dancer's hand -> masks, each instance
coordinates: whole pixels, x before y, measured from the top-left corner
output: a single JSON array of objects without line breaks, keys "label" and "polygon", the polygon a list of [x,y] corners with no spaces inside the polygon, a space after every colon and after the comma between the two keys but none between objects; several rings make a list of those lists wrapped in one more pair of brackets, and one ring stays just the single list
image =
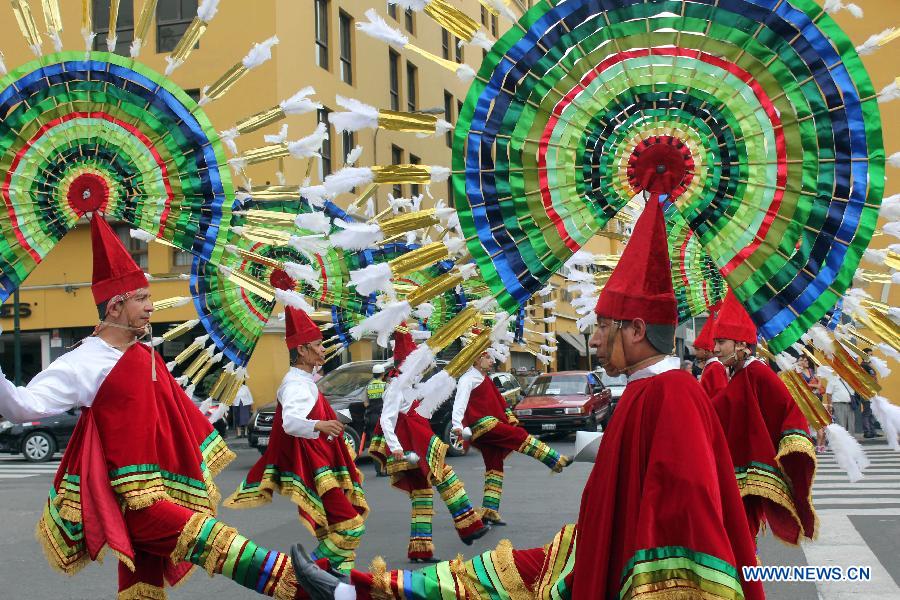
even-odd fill
[{"label": "dancer's hand", "polygon": [[315,423],[314,429],[331,437],[337,437],[342,434],[344,427],[340,421],[334,420],[320,420]]},{"label": "dancer's hand", "polygon": [[403,451],[401,450],[396,450],[392,452],[392,455],[395,460],[400,461],[405,460],[405,456]]}]

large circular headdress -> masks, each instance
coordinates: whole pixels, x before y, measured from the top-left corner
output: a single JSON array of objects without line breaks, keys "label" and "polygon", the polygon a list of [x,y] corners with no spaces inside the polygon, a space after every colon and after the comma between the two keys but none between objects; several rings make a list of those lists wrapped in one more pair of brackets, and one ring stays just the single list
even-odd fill
[{"label": "large circular headdress", "polygon": [[638,192],[673,204],[694,237],[736,293],[776,352],[796,341],[834,305],[848,287],[874,229],[883,190],[884,156],[876,95],[853,45],[828,15],[811,0],[571,1],[538,3],[494,45],[481,66],[456,125],[453,160],[455,197],[470,251],[502,307],[511,311],[524,302]]}]

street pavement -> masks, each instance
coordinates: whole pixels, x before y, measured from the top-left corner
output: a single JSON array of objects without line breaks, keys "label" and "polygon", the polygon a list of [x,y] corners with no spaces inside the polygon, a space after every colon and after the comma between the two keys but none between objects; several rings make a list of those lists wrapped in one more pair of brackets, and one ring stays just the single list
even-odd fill
[{"label": "street pavement", "polygon": [[[778,600],[897,600],[900,596],[900,456],[882,443],[865,447],[873,464],[862,481],[851,485],[828,454],[821,457],[813,495],[821,523],[818,541],[791,548],[767,535],[759,539],[760,557],[763,565],[869,565],[872,569],[872,581],[861,583],[767,583],[767,598]],[[33,533],[59,460],[37,466],[17,457],[0,457],[0,599],[26,599],[83,600],[114,597],[116,582],[116,561],[110,558],[101,565],[90,565],[72,578],[49,569]],[[546,544],[561,526],[577,520],[581,492],[592,465],[577,463],[558,476],[528,457],[515,454],[508,459],[502,512],[509,525],[494,531],[468,548],[457,539],[444,506],[435,498],[434,538],[439,557],[451,558],[460,553],[468,557],[494,547],[499,540],[507,537],[519,549]],[[375,478],[372,463],[362,462],[371,512],[357,565],[365,568],[377,554],[383,557],[391,567],[411,568],[405,557],[410,504],[404,495],[390,487],[386,478]],[[284,551],[298,541],[312,548],[313,540],[297,521],[294,506],[278,496],[270,505],[241,511],[222,508],[218,517],[261,545]],[[220,575],[211,579],[198,570],[186,583],[170,591],[170,599],[214,598],[222,600],[256,597]],[[224,497],[232,492],[259,455],[243,441],[233,439],[228,441],[239,457],[216,479]],[[477,451],[451,460],[475,503],[480,501],[484,468]],[[571,441],[549,441],[563,453],[573,452]]]}]

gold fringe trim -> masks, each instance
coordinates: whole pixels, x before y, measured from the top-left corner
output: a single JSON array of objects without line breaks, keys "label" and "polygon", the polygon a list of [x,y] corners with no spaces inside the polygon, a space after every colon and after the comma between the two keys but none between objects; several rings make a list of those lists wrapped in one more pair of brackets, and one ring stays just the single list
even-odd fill
[{"label": "gold fringe trim", "polygon": [[211,462],[207,463],[207,467],[214,478],[217,475],[234,460],[236,459],[236,454],[229,448],[223,444],[224,451],[219,453],[213,458]]},{"label": "gold fringe trim", "polygon": [[472,513],[469,516],[462,520],[454,523],[455,529],[463,529],[473,524],[477,521],[481,520],[481,516],[480,516],[478,511],[473,509]]},{"label": "gold fringe trim", "polygon": [[478,511],[483,521],[486,517],[486,519],[491,520],[498,521],[502,520],[500,513],[496,510],[482,507]]},{"label": "gold fringe trim", "polygon": [[372,596],[374,600],[389,600],[394,597],[391,591],[390,576],[387,570],[387,566],[384,560],[381,556],[375,557],[370,565],[370,573],[373,577],[372,588]]},{"label": "gold fringe trim", "polygon": [[117,596],[117,600],[166,600],[168,596],[164,588],[160,587],[144,582],[139,582],[122,591],[118,592]]},{"label": "gold fringe trim", "polygon": [[55,547],[51,542],[53,538],[51,534],[45,528],[43,517],[37,524],[35,530],[35,537],[42,549],[48,564],[60,572],[68,576],[73,576],[85,566],[91,560],[85,551],[81,551],[81,555],[73,562],[66,564],[61,561]]},{"label": "gold fringe trim", "polygon": [[208,519],[213,519],[210,516],[199,513],[195,513],[190,518],[184,527],[170,556],[172,563],[176,564],[187,561],[187,556],[190,549],[192,549],[203,527]]},{"label": "gold fringe trim", "polygon": [[223,525],[211,542],[211,547],[204,565],[204,568],[211,577],[221,571],[221,565],[224,561],[230,547],[238,535],[236,529]]},{"label": "gold fringe trim", "polygon": [[408,546],[408,553],[419,552],[424,552],[433,553],[434,547],[433,542],[424,540],[410,540]]},{"label": "gold fringe trim", "polygon": [[[801,436],[791,436],[790,441],[780,440],[778,452],[775,459],[786,478],[788,478],[780,459],[791,453],[798,453],[806,455],[811,459],[813,467],[806,500],[814,519],[812,535],[807,537],[813,541],[818,538],[819,528],[819,518],[813,503],[813,486],[818,466],[817,456],[812,441]],[[806,535],[801,523],[801,535]],[[794,486],[792,480],[790,485]]]},{"label": "gold fringe trim", "polygon": [[480,593],[471,578],[466,567],[464,557],[458,553],[457,557],[449,562],[449,569],[458,583],[465,591],[465,598],[480,598]]},{"label": "gold fringe trim", "polygon": [[273,596],[276,600],[294,600],[297,594],[298,584],[294,570],[291,561],[288,561],[280,576],[274,589]]},{"label": "gold fringe trim", "polygon": [[695,582],[683,579],[668,579],[663,581],[631,588],[627,594],[623,596],[621,600],[734,600],[737,596],[724,596],[700,589]]},{"label": "gold fringe trim", "polygon": [[502,539],[492,553],[494,567],[506,592],[509,594],[511,600],[532,600],[535,594],[525,584],[516,568],[513,556],[513,547],[511,543],[508,539]]}]

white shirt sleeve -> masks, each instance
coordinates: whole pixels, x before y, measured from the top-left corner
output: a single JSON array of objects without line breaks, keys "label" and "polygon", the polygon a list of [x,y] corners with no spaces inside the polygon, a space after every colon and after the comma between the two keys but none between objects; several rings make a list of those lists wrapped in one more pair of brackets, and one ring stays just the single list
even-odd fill
[{"label": "white shirt sleeve", "polygon": [[397,451],[404,451],[402,445],[396,435],[395,430],[403,396],[402,391],[389,384],[383,395],[383,406],[380,421],[386,443],[388,447],[392,452]]},{"label": "white shirt sleeve", "polygon": [[86,397],[84,386],[80,385],[76,374],[66,362],[57,361],[33,378],[27,386],[17,387],[0,373],[0,413],[4,418],[17,423],[27,422],[60,414],[70,409],[88,405],[93,397]]},{"label": "white shirt sleeve", "polygon": [[474,381],[468,372],[459,379],[454,399],[451,417],[451,427],[454,429],[463,429],[462,423],[474,385]]},{"label": "white shirt sleeve", "polygon": [[283,383],[278,393],[278,400],[282,406],[282,420],[284,431],[291,436],[316,440],[319,436],[319,432],[314,429],[317,420],[310,420],[308,417],[318,398],[318,393],[314,384],[306,385],[305,382],[292,381]]}]

